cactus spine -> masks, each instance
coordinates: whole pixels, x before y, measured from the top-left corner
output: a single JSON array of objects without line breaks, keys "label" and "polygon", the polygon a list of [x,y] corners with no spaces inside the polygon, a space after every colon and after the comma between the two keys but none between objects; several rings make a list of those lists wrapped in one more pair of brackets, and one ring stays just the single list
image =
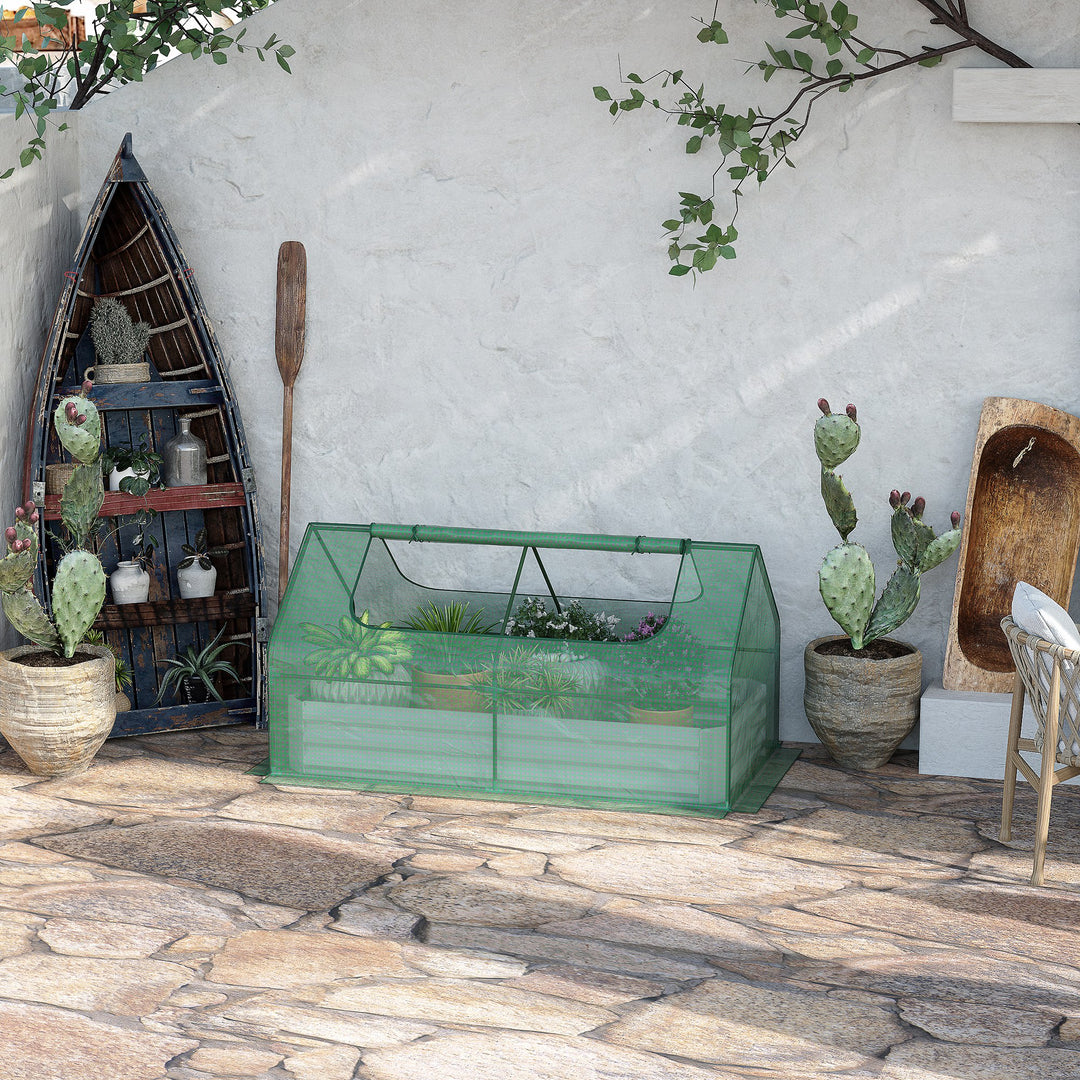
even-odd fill
[{"label": "cactus spine", "polygon": [[61,519],[69,538],[68,549],[58,565],[52,588],[53,610],[51,617],[33,592],[32,584],[39,551],[38,530],[40,515],[32,500],[16,510],[16,524],[4,530],[7,550],[0,562],[0,589],[3,612],[18,632],[33,643],[72,657],[100,610],[105,598],[106,578],[97,555],[86,549],[104,498],[103,480],[99,463],[101,431],[99,413],[87,396],[91,385],[84,382],[81,393],[63,398],[52,416],[60,440],[77,464],[61,498]]},{"label": "cactus spine", "polygon": [[909,506],[910,493],[894,490],[888,498],[892,507],[891,535],[898,559],[897,567],[875,603],[876,580],[873,564],[863,545],[848,539],[858,521],[853,499],[835,469],[850,457],[859,444],[860,433],[855,406],[849,404],[843,414],[833,413],[824,397],[817,403],[823,415],[816,422],[814,433],[815,450],[821,465],[821,496],[842,541],[825,555],[819,571],[819,591],[832,617],[849,637],[853,649],[860,650],[873,641],[892,632],[914,612],[920,596],[921,575],[947,559],[960,542],[959,513],[951,515],[952,528],[939,536],[921,520],[926,502],[920,498]]}]

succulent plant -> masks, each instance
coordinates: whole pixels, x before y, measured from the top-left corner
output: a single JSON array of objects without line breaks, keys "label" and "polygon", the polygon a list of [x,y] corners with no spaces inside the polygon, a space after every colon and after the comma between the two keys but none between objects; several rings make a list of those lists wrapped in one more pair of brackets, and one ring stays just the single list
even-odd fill
[{"label": "succulent plant", "polygon": [[159,662],[161,666],[167,665],[168,669],[161,679],[155,705],[159,705],[170,688],[175,692],[183,690],[184,684],[203,687],[207,695],[218,701],[224,701],[214,682],[216,676],[227,676],[239,684],[243,680],[230,662],[220,659],[221,653],[234,646],[245,646],[244,642],[221,640],[226,630],[224,624],[212,640],[199,651],[191,644],[179,657],[171,657]]},{"label": "succulent plant", "polygon": [[92,384],[85,382],[79,394],[63,397],[52,416],[59,439],[77,465],[64,489],[60,504],[61,521],[66,532],[65,552],[57,567],[51,591],[52,603],[51,617],[33,592],[33,580],[39,552],[39,511],[32,500],[15,510],[15,524],[5,529],[6,553],[0,561],[0,589],[3,612],[18,632],[33,643],[71,658],[93,623],[105,599],[106,579],[98,556],[87,549],[104,497],[100,458],[101,428],[98,412],[88,396]]},{"label": "succulent plant", "polygon": [[185,555],[178,565],[178,569],[185,569],[193,565],[197,562],[202,570],[207,571],[213,567],[212,558],[227,555],[229,550],[224,547],[208,548],[207,533],[206,528],[200,528],[196,534],[193,545],[183,544],[182,549]]},{"label": "succulent plant", "polygon": [[391,623],[372,624],[369,619],[369,612],[365,610],[358,619],[346,613],[338,621],[336,629],[311,623],[302,623],[303,640],[317,646],[306,658],[317,676],[328,679],[367,679],[393,675],[397,667],[411,659],[412,653],[402,632],[390,629]]},{"label": "succulent plant", "polygon": [[832,521],[843,541],[825,555],[819,571],[819,590],[830,614],[850,638],[852,648],[859,651],[871,642],[892,632],[914,612],[920,596],[921,575],[946,560],[957,547],[961,537],[959,512],[951,513],[951,529],[939,536],[922,520],[926,501],[920,497],[911,502],[910,493],[894,489],[889,496],[892,512],[891,535],[898,558],[897,567],[875,602],[876,582],[873,564],[864,546],[848,539],[858,521],[854,500],[835,468],[848,459],[860,443],[860,432],[855,405],[849,404],[843,414],[833,413],[824,397],[817,402],[823,415],[816,422],[814,433],[815,449],[821,465],[821,494]]}]

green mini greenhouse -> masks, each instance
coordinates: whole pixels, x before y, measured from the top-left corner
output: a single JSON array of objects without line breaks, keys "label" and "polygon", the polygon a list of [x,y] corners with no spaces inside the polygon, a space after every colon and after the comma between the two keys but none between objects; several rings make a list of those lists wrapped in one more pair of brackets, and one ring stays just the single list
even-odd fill
[{"label": "green mini greenhouse", "polygon": [[[274,627],[269,649],[270,781],[720,816],[731,810],[757,810],[796,755],[778,742],[779,618],[758,547],[665,538],[517,532],[378,524],[360,526],[315,523],[308,527]],[[598,599],[622,594],[647,599]]]}]

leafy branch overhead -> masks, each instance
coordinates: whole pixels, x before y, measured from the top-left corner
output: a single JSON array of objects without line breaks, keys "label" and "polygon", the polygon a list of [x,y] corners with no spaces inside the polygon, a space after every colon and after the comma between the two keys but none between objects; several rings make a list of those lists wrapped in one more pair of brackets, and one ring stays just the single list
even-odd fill
[{"label": "leafy branch overhead", "polygon": [[[614,96],[603,86],[594,87],[594,95],[615,117],[647,107],[678,119],[678,123],[694,130],[684,147],[689,155],[708,149],[719,155],[707,194],[680,192],[678,215],[662,223],[669,236],[670,274],[677,276],[712,270],[720,259],[735,259],[736,221],[741,200],[753,183],[761,186],[781,163],[794,168],[791,150],[806,129],[817,100],[834,91],[845,93],[858,83],[879,78],[912,66],[933,67],[950,54],[974,48],[1012,67],[1031,67],[1026,61],[974,28],[966,0],[908,0],[928,11],[930,27],[949,33],[949,39],[913,52],[868,41],[859,32],[859,17],[841,0],[829,5],[808,0],[753,0],[771,6],[776,17],[789,26],[784,46],[765,43],[767,56],[749,63],[746,72],[757,72],[766,83],[776,77],[794,81],[796,86],[779,109],[746,108],[745,112],[711,100],[702,83],[696,87],[686,79],[684,70],[665,69],[645,78],[630,72],[623,81],[631,87],[625,96]],[[709,21],[701,17],[697,40],[708,46],[728,46],[728,33],[717,17],[719,0]],[[731,209],[725,226],[714,221],[719,201]],[[667,93],[662,97],[647,97],[643,88],[652,85]]]},{"label": "leafy branch overhead", "polygon": [[[271,54],[287,73],[294,50],[272,34],[261,46],[244,41],[248,30],[221,29],[222,21],[241,20],[269,6],[274,0],[107,0],[96,7],[91,34],[81,44],[68,34],[68,8],[44,2],[16,10],[15,22],[34,16],[42,32],[42,49],[36,48],[25,38],[21,48],[17,36],[0,36],[0,64],[13,65],[17,76],[8,86],[0,82],[0,102],[14,109],[16,120],[26,120],[30,133],[18,162],[25,168],[43,156],[48,125],[70,95],[69,109],[78,110],[97,95],[108,93],[115,86],[139,81],[161,61],[173,55],[210,56],[215,64],[226,64],[230,52],[254,51],[261,61]],[[9,177],[14,171],[14,166],[0,175],[0,180]],[[68,127],[62,122],[55,127],[61,132]]]}]

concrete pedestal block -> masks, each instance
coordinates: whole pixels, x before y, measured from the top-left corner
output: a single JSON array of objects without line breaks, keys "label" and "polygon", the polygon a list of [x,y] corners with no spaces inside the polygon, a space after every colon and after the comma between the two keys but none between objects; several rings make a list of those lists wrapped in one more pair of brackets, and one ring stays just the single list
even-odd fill
[{"label": "concrete pedestal block", "polygon": [[[945,690],[940,684],[933,684],[922,694],[919,733],[919,772],[924,775],[942,775],[1003,780],[1005,754],[1012,700],[1011,694]],[[1022,736],[1034,737],[1035,721],[1029,702],[1025,700]],[[1038,771],[1040,756],[1032,754],[1028,759]],[[1080,781],[1078,777],[1066,782],[1073,785]]]}]

